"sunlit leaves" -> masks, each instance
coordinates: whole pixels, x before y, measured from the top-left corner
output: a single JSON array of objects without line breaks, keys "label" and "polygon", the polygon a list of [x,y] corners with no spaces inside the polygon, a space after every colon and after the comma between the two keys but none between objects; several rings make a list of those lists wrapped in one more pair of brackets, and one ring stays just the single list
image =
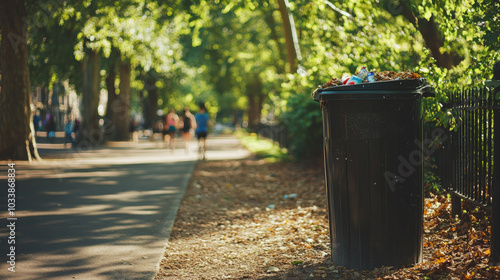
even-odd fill
[{"label": "sunlit leaves", "polygon": [[273,17],[275,23],[279,18],[279,14],[274,14],[272,9],[266,8],[267,1],[241,0],[237,1],[224,1],[212,2],[208,5],[195,5],[190,8],[192,18],[189,24],[191,32],[189,37],[185,44],[184,58],[191,67],[205,67],[206,71],[197,77],[206,79],[213,87],[213,91],[218,95],[218,101],[222,110],[219,115],[226,115],[232,110],[247,110],[246,97],[241,95],[245,93],[247,84],[257,77],[261,78],[266,93],[276,92],[280,84],[277,77],[277,68],[284,63],[280,59],[277,38],[272,38],[272,31],[269,25],[269,17]]},{"label": "sunlit leaves", "polygon": [[123,60],[128,60],[134,65],[139,65],[147,71],[152,68],[156,68],[161,72],[169,72],[181,56],[181,46],[177,38],[181,34],[185,34],[187,29],[185,15],[181,13],[177,16],[171,18],[167,21],[160,18],[163,9],[170,10],[165,7],[161,7],[153,2],[147,3],[139,0],[133,5],[125,6],[118,10],[113,7],[107,6],[96,11],[97,16],[92,18],[87,21],[79,36],[81,40],[77,46],[76,54],[80,59],[85,54],[85,48],[100,50],[106,58],[110,55],[112,48],[118,49]]},{"label": "sunlit leaves", "polygon": [[[295,103],[291,99],[303,100],[296,95],[308,95],[318,85],[323,83],[333,77],[341,77],[343,73],[353,74],[362,65],[372,69],[401,71],[410,70],[420,73],[436,87],[436,100],[426,100],[425,116],[428,121],[446,121],[446,112],[441,112],[438,102],[447,100],[445,87],[449,85],[466,85],[480,82],[489,77],[493,62],[499,59],[500,54],[487,48],[482,42],[480,28],[487,30],[492,23],[496,22],[489,1],[480,4],[475,1],[460,1],[448,0],[432,1],[428,0],[394,1],[373,0],[361,1],[331,1],[335,6],[353,15],[353,20],[327,7],[323,1],[318,0],[297,4],[294,14],[298,27],[301,47],[304,58],[302,63],[309,75],[309,79],[290,79],[284,90],[289,92],[290,99],[286,102],[290,112],[298,109],[294,106],[301,106],[302,102]],[[436,22],[443,41],[439,52],[453,55],[455,66],[450,70],[438,67],[417,27],[425,20],[432,20]],[[403,16],[406,7],[418,20],[413,23]],[[486,4],[490,5],[489,14],[475,12]],[[290,122],[296,122],[293,114],[289,114]],[[472,14],[476,14],[476,18],[471,20]],[[312,112],[304,111],[308,117]],[[483,23],[477,18],[485,18]]]},{"label": "sunlit leaves", "polygon": [[478,27],[482,32],[482,38],[476,38],[476,40],[484,40],[485,44],[491,47],[491,51],[496,51],[500,50],[500,34],[498,31],[500,28],[500,2],[495,0],[485,0],[481,1],[475,1],[472,7],[469,11],[469,15],[472,21],[476,23]]},{"label": "sunlit leaves", "polygon": [[[499,58],[499,1],[412,0],[408,1],[386,0],[330,1],[334,9],[322,0],[304,1],[290,1],[290,11],[295,20],[300,48],[303,58],[300,64],[307,74],[305,78],[295,74],[287,78],[284,74],[286,59],[280,16],[276,1],[237,0],[157,1],[129,0],[124,1],[107,0],[74,2],[48,1],[29,19],[45,26],[36,34],[36,23],[29,32],[35,33],[32,59],[34,65],[62,64],[50,53],[59,51],[63,46],[70,49],[75,59],[82,60],[89,48],[97,50],[107,58],[115,48],[120,51],[121,58],[144,70],[155,69],[170,78],[182,72],[177,69],[185,64],[198,69],[205,67],[202,72],[186,76],[199,83],[202,78],[208,92],[216,92],[222,96],[237,95],[232,100],[240,100],[249,75],[258,73],[263,80],[266,93],[272,97],[270,107],[281,113],[289,108],[286,98],[303,94],[308,96],[317,85],[346,73],[352,74],[363,64],[370,69],[419,72],[437,87],[438,100],[447,99],[441,88],[448,84],[469,84],[483,80],[491,75],[491,63]],[[443,41],[439,52],[456,55],[455,66],[449,71],[443,71],[437,66],[417,28],[423,21],[432,19],[436,22]],[[405,6],[419,19],[414,24],[403,15]],[[67,65],[61,65],[56,72],[69,73]],[[56,37],[67,38],[63,45]],[[45,39],[40,33],[50,34]],[[245,106],[230,104],[236,108]]]}]

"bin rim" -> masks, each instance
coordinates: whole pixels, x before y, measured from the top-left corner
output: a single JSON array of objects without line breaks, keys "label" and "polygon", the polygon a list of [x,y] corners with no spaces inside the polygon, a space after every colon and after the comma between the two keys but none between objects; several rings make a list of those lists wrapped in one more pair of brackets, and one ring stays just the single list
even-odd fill
[{"label": "bin rim", "polygon": [[366,83],[351,85],[345,85],[335,86],[324,89],[320,88],[315,91],[313,97],[315,101],[325,100],[328,95],[340,95],[344,96],[348,95],[357,96],[362,95],[366,97],[372,96],[377,99],[379,99],[378,95],[397,95],[403,98],[409,98],[416,94],[425,97],[435,97],[434,89],[427,81],[424,77],[418,79],[396,80],[372,82],[373,83]]}]

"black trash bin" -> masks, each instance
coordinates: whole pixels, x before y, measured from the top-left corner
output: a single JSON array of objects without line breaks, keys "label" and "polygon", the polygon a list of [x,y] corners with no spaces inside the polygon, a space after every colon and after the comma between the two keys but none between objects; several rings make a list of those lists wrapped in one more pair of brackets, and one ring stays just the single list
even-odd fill
[{"label": "black trash bin", "polygon": [[384,266],[400,266],[413,264],[422,261],[423,223],[423,194],[422,97],[433,93],[425,79],[414,80],[386,81],[328,88],[315,93],[314,99],[320,102],[322,108],[326,183],[328,199],[332,258],[335,263],[349,268],[368,269]]}]

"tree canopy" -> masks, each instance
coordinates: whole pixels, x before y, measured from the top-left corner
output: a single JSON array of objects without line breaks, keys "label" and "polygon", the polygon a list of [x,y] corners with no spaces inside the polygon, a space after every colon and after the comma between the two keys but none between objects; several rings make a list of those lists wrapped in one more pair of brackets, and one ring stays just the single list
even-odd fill
[{"label": "tree canopy", "polygon": [[[126,108],[119,118],[110,117],[115,123],[131,112],[142,113],[152,126],[157,111],[188,106],[194,111],[198,102],[205,102],[210,112],[221,121],[238,123],[245,119],[252,126],[269,117],[289,125],[294,139],[295,152],[301,155],[301,149],[321,137],[321,114],[309,95],[317,86],[345,73],[355,74],[362,65],[374,70],[414,71],[426,78],[437,88],[437,98],[426,101],[426,120],[436,122],[446,122],[446,112],[440,104],[448,99],[441,89],[448,86],[474,84],[491,77],[492,64],[499,59],[499,1],[413,0],[409,1],[389,0],[336,1],[242,0],[187,1],[183,0],[73,1],[27,1],[14,0],[25,4],[28,15],[17,20],[28,29],[29,64],[31,87],[43,87],[50,91],[54,85],[63,83],[96,105],[102,90],[108,92],[108,102],[117,96]],[[5,35],[7,26],[2,27],[2,39],[14,44],[22,42],[22,36]],[[86,118],[99,119],[97,108],[87,108]],[[93,121],[87,130],[98,129],[98,123]],[[2,77],[10,70],[2,69]]]}]

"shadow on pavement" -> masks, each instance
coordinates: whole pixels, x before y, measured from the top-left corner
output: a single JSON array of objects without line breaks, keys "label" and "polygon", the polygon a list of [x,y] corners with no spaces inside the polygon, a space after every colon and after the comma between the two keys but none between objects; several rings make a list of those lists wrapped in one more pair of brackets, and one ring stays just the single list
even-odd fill
[{"label": "shadow on pavement", "polygon": [[[165,225],[174,221],[177,208],[193,166],[193,160],[182,162],[164,162],[133,164],[110,164],[73,166],[57,170],[32,168],[23,171],[20,167],[16,193],[16,250],[17,260],[16,279],[66,279],[77,274],[79,279],[91,279],[81,275],[101,275],[97,279],[147,279],[153,277],[170,228]],[[8,246],[1,246],[1,279],[7,272],[6,257]],[[6,245],[7,228],[2,225],[0,244]]]}]

